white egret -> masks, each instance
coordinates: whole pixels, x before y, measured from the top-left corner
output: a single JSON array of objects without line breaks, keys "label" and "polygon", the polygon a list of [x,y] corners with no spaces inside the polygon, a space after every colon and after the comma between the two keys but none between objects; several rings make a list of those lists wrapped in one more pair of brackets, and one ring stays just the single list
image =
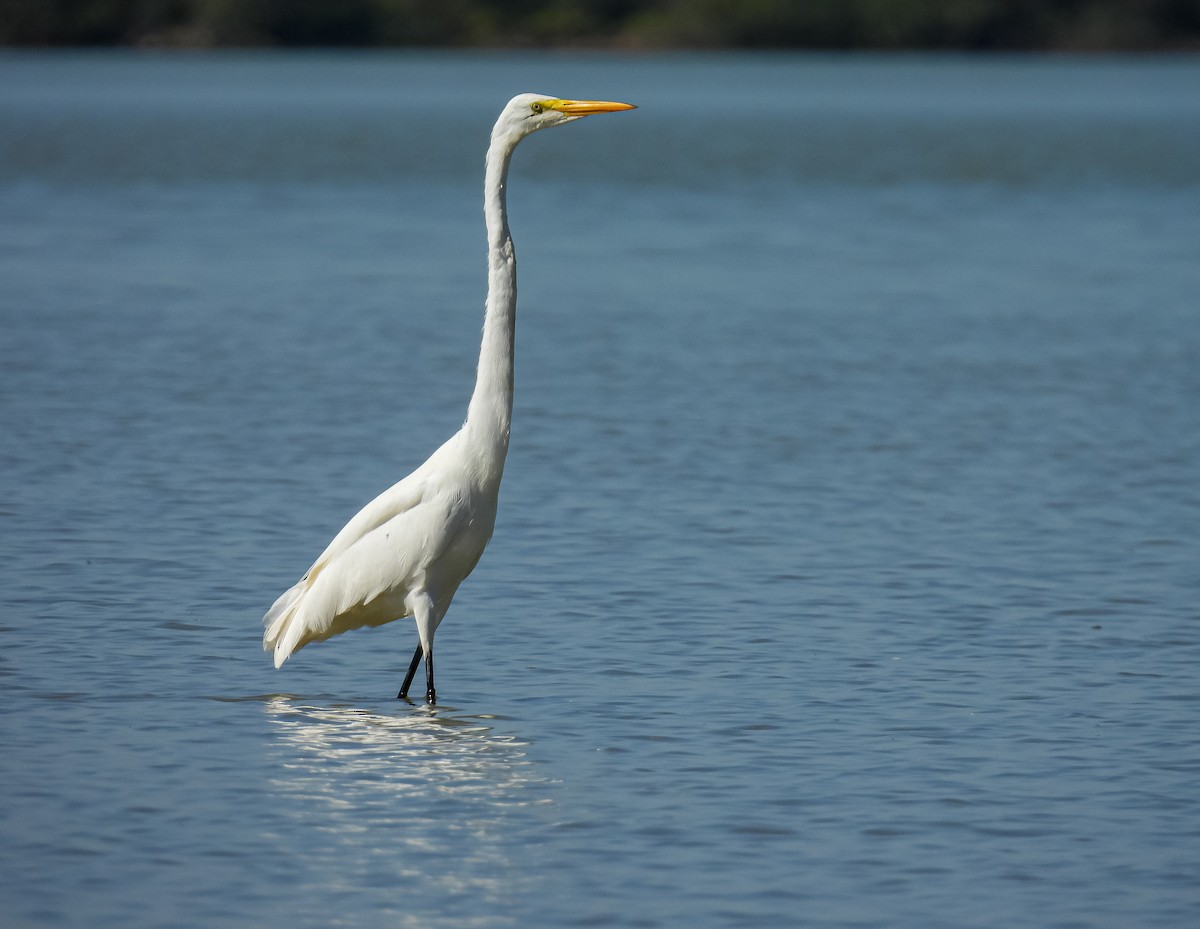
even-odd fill
[{"label": "white egret", "polygon": [[301,579],[276,600],[264,617],[264,649],[273,652],[276,669],[303,646],[362,626],[377,626],[408,615],[415,618],[419,641],[398,697],[405,698],[423,656],[426,669],[426,699],[435,704],[433,639],[456,591],[476,565],[493,532],[502,473],[509,442],[513,389],[516,293],[515,256],[506,213],[506,185],[510,159],[518,143],[533,131],[570,122],[588,115],[635,108],[620,102],[566,100],[538,94],[521,94],[507,103],[493,128],[486,156],[484,209],[488,243],[488,289],[477,377],[464,425],[421,466],[370,502],[338,533]]}]

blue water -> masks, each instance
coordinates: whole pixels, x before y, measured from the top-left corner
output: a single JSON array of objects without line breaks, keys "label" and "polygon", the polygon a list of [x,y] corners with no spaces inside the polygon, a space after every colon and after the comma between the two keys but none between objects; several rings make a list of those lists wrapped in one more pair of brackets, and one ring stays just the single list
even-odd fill
[{"label": "blue water", "polygon": [[[881,927],[1185,927],[1200,924],[1200,70],[1196,59],[1061,59],[8,54],[0,57],[0,668],[0,909],[7,927]],[[484,292],[480,161],[491,119],[513,92],[635,101],[641,109],[536,135],[516,155],[509,197],[521,284],[515,428],[494,540],[441,626],[437,708],[393,699],[415,639],[408,621],[313,645],[276,673],[260,648],[260,616],[359,506],[423,460],[461,421],[471,387]]]}]

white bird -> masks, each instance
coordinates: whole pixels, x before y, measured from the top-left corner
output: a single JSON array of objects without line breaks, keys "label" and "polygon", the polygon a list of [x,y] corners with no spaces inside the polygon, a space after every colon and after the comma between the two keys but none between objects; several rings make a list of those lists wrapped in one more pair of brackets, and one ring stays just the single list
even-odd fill
[{"label": "white bird", "polygon": [[377,626],[408,615],[415,618],[419,641],[398,697],[405,698],[423,656],[426,669],[426,700],[435,704],[433,639],[458,587],[476,565],[492,535],[503,468],[508,447],[513,398],[516,280],[515,253],[507,221],[506,188],[510,159],[519,142],[534,131],[571,122],[587,115],[633,109],[629,103],[568,100],[537,94],[521,94],[507,103],[493,128],[486,157],[484,209],[488,243],[488,289],[477,377],[464,425],[421,466],[366,505],[338,533],[301,579],[276,600],[264,617],[264,650],[272,652],[276,669],[303,646],[362,626]]}]

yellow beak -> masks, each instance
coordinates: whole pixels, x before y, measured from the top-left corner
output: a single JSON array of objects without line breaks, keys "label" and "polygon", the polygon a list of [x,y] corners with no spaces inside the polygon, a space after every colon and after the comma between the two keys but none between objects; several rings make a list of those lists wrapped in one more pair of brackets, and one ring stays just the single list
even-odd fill
[{"label": "yellow beak", "polygon": [[619,102],[582,100],[556,100],[545,103],[548,107],[573,116],[583,116],[601,113],[617,112],[637,108],[633,105]]}]

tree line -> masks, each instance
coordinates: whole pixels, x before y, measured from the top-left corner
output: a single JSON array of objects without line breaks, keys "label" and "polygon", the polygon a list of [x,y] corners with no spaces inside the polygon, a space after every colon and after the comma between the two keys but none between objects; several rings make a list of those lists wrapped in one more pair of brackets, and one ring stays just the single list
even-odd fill
[{"label": "tree line", "polygon": [[348,47],[526,47],[814,49],[1043,50],[1200,50],[1200,0],[432,0],[0,0],[0,44],[11,46]]}]

